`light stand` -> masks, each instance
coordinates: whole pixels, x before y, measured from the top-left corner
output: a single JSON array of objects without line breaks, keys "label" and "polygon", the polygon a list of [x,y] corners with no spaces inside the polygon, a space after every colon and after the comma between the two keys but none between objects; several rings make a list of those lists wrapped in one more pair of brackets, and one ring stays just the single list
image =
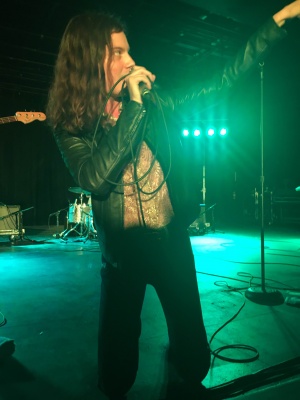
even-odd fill
[{"label": "light stand", "polygon": [[[202,222],[204,227],[204,233],[206,233],[209,227],[212,232],[215,232],[215,227],[214,210],[216,203],[207,208],[206,201],[206,138],[204,138],[203,153],[202,177],[202,204],[200,204],[201,208],[204,210],[200,212],[198,219],[203,218]],[[207,212],[210,211],[211,209],[211,219],[210,223],[207,223],[206,216],[207,216]],[[198,229],[199,231],[199,227],[198,225]]]},{"label": "light stand", "polygon": [[250,300],[256,303],[264,305],[279,305],[284,303],[284,298],[282,294],[277,290],[267,290],[265,284],[265,264],[264,241],[264,133],[263,124],[264,118],[263,99],[264,95],[263,90],[263,85],[264,73],[263,69],[264,63],[260,63],[261,91],[261,115],[260,128],[261,150],[261,287],[251,287],[245,292],[245,296]]},{"label": "light stand", "polygon": [[[205,228],[206,226],[206,168],[205,161],[206,163],[205,156],[205,143],[204,145],[204,157],[202,169],[202,203],[201,205],[204,209],[202,213],[200,215],[204,214],[203,215],[203,221]],[[204,140],[206,139],[205,137]]]}]

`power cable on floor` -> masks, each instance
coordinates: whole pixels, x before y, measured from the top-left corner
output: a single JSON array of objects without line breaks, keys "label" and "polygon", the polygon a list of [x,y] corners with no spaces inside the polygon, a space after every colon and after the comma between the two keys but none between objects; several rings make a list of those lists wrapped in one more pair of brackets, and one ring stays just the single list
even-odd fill
[{"label": "power cable on floor", "polygon": [[[242,344],[234,344],[230,345],[223,346],[215,350],[211,349],[211,353],[214,358],[218,358],[224,361],[235,363],[247,363],[255,361],[259,358],[259,352],[253,347],[248,345]],[[224,351],[230,349],[236,349],[245,350],[249,352],[255,354],[245,358],[238,358],[226,357],[219,354]],[[237,317],[245,306],[246,302],[244,301],[242,305],[236,313],[226,322],[222,326],[217,329],[210,339],[209,343],[210,347],[214,338],[220,331]],[[239,294],[243,295],[240,291],[234,290]]]},{"label": "power cable on floor", "polygon": [[[235,363],[246,363],[256,361],[259,357],[259,353],[257,349],[251,346],[243,344],[232,344],[223,346],[215,350],[211,350],[211,353],[214,358],[218,358],[224,361]],[[253,279],[260,279],[246,272],[239,272],[238,275],[241,276],[248,277],[250,281],[245,281],[240,279],[222,276],[215,274],[201,272],[197,271],[197,273],[212,276],[228,279],[236,280],[236,281],[248,283],[248,286],[244,288],[236,288],[228,285],[228,283],[224,281],[216,281],[214,284],[217,286],[225,286],[230,292],[235,291],[243,296],[242,290],[247,290],[249,286],[260,286],[252,283]],[[236,349],[245,350],[254,354],[250,357],[242,358],[238,358],[226,357],[219,354],[224,351],[230,349]],[[246,302],[244,301],[242,305],[239,309],[231,318],[215,331],[209,342],[210,346],[214,338],[220,331],[237,317],[245,306]],[[279,283],[288,287],[283,290],[292,290],[295,292],[300,291],[300,290],[289,286],[282,283],[274,280],[268,279],[268,281]]]},{"label": "power cable on floor", "polygon": [[[237,275],[240,276],[246,276],[250,278],[250,280],[248,281],[228,276],[224,276],[222,275],[203,272],[197,271],[198,274],[222,278],[224,279],[233,280],[238,282],[247,283],[248,285],[247,287],[243,288],[242,287],[238,288],[233,288],[233,290],[246,290],[251,286],[261,286],[258,284],[252,283],[253,279],[261,279],[261,277],[251,275],[251,274],[243,272],[238,272]],[[266,279],[266,281],[275,282],[280,284],[281,285],[286,286],[286,288],[282,287],[277,287],[268,285],[268,288],[272,289],[287,290],[292,290],[296,292],[299,291],[300,293],[300,288],[296,288],[292,286],[284,284],[284,283],[270,279]]]}]

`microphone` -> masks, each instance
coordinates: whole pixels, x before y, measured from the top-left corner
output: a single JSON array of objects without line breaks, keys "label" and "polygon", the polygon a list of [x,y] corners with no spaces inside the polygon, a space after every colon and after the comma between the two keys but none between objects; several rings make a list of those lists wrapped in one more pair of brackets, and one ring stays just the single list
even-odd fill
[{"label": "microphone", "polygon": [[139,88],[141,96],[143,97],[149,95],[151,91],[152,90],[148,88],[145,82],[140,82],[139,84]]},{"label": "microphone", "polygon": [[[152,83],[152,89],[150,89],[147,87],[146,83],[142,82],[140,82],[139,85],[139,90],[142,97],[143,98],[148,100],[150,97],[151,91],[156,89],[160,87],[155,83]],[[122,97],[128,97],[129,95],[128,88],[126,87],[124,88],[123,88],[121,93],[120,94],[119,98],[122,99]]]}]

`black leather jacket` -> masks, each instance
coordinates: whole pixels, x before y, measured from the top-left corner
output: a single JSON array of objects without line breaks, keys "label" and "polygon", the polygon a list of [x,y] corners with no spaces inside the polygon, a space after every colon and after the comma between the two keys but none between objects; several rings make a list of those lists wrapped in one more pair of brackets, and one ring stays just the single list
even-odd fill
[{"label": "black leather jacket", "polygon": [[[174,221],[178,226],[186,228],[198,217],[201,200],[201,191],[199,179],[193,172],[193,165],[182,154],[180,134],[166,129],[161,117],[161,111],[157,104],[140,104],[133,101],[128,101],[115,126],[107,133],[100,129],[93,140],[93,133],[87,132],[80,135],[72,135],[67,132],[59,130],[55,133],[55,138],[64,160],[76,183],[83,189],[92,193],[92,205],[94,222],[96,226],[100,245],[106,259],[112,263],[116,260],[118,252],[118,242],[123,229],[123,200],[122,173],[126,165],[132,161],[132,152],[136,152],[141,141],[144,139],[157,158],[167,178],[168,189],[175,216]],[[256,32],[240,50],[234,59],[228,63],[220,74],[204,84],[196,83],[188,90],[161,95],[160,102],[167,120],[181,107],[195,104],[199,107],[213,103],[219,95],[234,85],[236,81],[246,74],[264,58],[272,46],[286,35],[286,31],[278,27],[272,17]]]}]

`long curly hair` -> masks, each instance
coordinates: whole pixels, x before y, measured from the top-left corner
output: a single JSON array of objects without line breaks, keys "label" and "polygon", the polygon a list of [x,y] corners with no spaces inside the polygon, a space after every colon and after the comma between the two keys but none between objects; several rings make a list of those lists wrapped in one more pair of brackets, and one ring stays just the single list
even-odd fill
[{"label": "long curly hair", "polygon": [[[124,23],[117,17],[103,13],[87,13],[73,17],[68,24],[63,35],[60,45],[54,71],[54,78],[49,91],[48,102],[46,110],[47,118],[49,124],[53,130],[60,128],[74,134],[79,134],[83,129],[92,129],[99,116],[100,109],[106,94],[105,81],[111,77],[105,77],[103,65],[106,46],[111,50],[111,34],[127,31]],[[108,66],[111,61],[109,56]]]}]

